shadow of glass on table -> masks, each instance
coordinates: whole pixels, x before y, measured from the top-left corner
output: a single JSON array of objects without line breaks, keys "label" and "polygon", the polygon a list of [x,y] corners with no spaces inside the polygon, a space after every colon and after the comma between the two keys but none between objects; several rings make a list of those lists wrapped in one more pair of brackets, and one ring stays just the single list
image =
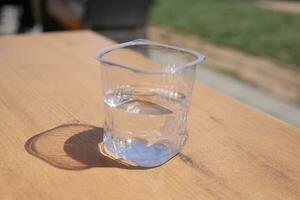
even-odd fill
[{"label": "shadow of glass on table", "polygon": [[72,170],[81,170],[96,167],[110,167],[128,169],[146,169],[140,167],[129,165],[118,159],[114,159],[106,155],[102,149],[103,128],[77,123],[73,123],[71,124],[65,124],[51,129],[36,135],[27,140],[25,147],[26,151],[32,155],[48,163],[53,166],[63,169]]}]

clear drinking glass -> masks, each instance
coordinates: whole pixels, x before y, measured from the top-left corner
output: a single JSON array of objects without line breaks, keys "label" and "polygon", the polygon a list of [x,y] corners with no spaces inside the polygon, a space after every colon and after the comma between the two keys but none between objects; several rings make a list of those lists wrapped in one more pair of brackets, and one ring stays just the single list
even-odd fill
[{"label": "clear drinking glass", "polygon": [[186,126],[187,124],[187,115],[190,105],[196,67],[204,60],[204,56],[197,52],[146,40],[139,39],[134,41],[128,42],[103,49],[96,55],[101,64],[102,83],[103,89],[105,116],[104,114],[104,134],[103,143],[105,152],[116,158],[123,160],[133,165],[145,167],[154,167],[162,164],[177,154],[185,143],[187,136]]}]

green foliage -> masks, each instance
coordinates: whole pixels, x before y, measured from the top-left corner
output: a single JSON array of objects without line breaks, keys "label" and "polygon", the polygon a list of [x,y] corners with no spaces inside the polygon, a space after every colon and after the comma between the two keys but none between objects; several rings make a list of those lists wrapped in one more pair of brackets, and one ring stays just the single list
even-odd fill
[{"label": "green foliage", "polygon": [[157,0],[152,9],[150,18],[152,22],[163,25],[169,26],[177,30],[198,35],[214,42],[218,44],[230,47],[237,48],[256,55],[269,57],[296,67],[300,67],[300,15],[295,15],[286,13],[267,10],[256,7],[254,3],[247,3],[239,1],[227,0]]}]

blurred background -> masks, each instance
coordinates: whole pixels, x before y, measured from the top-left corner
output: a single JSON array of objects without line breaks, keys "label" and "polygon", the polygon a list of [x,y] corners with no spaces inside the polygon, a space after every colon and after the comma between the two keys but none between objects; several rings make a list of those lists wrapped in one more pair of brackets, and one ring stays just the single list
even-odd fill
[{"label": "blurred background", "polygon": [[91,29],[118,42],[124,42],[139,38],[145,38],[199,51],[207,56],[206,64],[197,70],[196,79],[216,89],[245,103],[255,107],[300,128],[300,1],[242,0],[0,0],[0,35],[19,34],[38,34],[43,32]]}]

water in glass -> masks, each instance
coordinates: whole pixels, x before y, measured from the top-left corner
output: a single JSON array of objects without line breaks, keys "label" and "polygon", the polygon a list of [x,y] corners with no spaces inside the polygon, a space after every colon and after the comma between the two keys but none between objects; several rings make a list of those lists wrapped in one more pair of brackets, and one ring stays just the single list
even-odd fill
[{"label": "water in glass", "polygon": [[126,85],[117,87],[106,92],[104,96],[105,108],[105,119],[104,126],[105,132],[104,139],[105,149],[111,154],[118,158],[124,159],[132,164],[146,167],[157,166],[165,162],[177,154],[185,141],[187,136],[186,130],[187,112],[189,102],[186,96],[177,92],[162,88],[149,88]]}]

